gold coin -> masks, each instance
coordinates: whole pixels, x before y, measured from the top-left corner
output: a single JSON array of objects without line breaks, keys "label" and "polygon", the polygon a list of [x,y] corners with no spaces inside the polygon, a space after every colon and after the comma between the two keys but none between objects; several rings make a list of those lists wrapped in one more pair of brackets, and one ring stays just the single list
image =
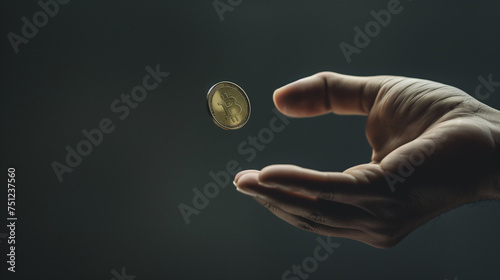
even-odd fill
[{"label": "gold coin", "polygon": [[212,118],[217,125],[222,128],[228,130],[235,130],[244,126],[249,119],[251,110],[249,99],[243,89],[236,84],[231,82],[224,81],[216,84],[210,89],[207,95],[208,108]]}]

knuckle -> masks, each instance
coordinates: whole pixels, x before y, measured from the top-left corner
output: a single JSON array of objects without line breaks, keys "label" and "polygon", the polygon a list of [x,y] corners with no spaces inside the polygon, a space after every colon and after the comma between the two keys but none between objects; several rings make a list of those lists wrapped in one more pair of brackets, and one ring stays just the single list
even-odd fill
[{"label": "knuckle", "polygon": [[280,210],[277,206],[271,203],[267,202],[261,204],[270,211],[273,212],[279,212]]},{"label": "knuckle", "polygon": [[321,212],[317,211],[312,211],[308,213],[307,218],[315,222],[321,223],[325,221],[325,218]]},{"label": "knuckle", "polygon": [[327,192],[321,191],[323,192],[319,192],[317,196],[318,197],[325,200],[331,201],[335,201],[336,197],[334,193],[329,191]]},{"label": "knuckle", "polygon": [[300,220],[295,223],[295,226],[303,230],[305,230],[311,232],[316,232],[315,227],[310,223],[304,220]]},{"label": "knuckle", "polygon": [[317,73],[313,76],[324,79],[324,78],[328,78],[327,77],[332,75],[332,72],[326,71],[322,71]]}]

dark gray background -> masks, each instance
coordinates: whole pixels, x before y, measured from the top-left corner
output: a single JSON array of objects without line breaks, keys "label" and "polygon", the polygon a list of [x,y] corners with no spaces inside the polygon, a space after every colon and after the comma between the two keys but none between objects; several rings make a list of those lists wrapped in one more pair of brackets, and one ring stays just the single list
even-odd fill
[{"label": "dark gray background", "polygon": [[[40,9],[36,1],[1,1],[1,165],[5,179],[7,166],[15,166],[17,170],[17,272],[6,274],[7,243],[2,239],[0,245],[0,272],[12,279],[112,279],[111,270],[126,267],[126,273],[140,279],[280,279],[283,272],[312,254],[317,245],[315,235],[295,228],[276,218],[257,203],[227,186],[187,227],[177,207],[181,203],[191,204],[193,187],[201,188],[210,180],[208,172],[222,170],[229,159],[237,160],[245,168],[261,168],[272,163],[291,163],[315,169],[339,171],[370,160],[371,151],[364,135],[364,118],[332,115],[308,119],[295,119],[249,164],[237,150],[238,144],[268,125],[273,113],[272,93],[276,88],[301,77],[327,70],[356,75],[394,74],[429,79],[453,85],[473,94],[480,75],[500,80],[499,1],[401,1],[404,8],[379,35],[348,65],[339,48],[342,41],[352,44],[355,26],[363,27],[372,18],[369,11],[385,9],[388,1],[244,1],[220,21],[211,1],[106,1],[73,1],[61,7],[59,13],[15,54],[7,38],[9,32],[20,34],[23,15],[29,18]],[[347,239],[334,239],[340,246],[309,279],[471,279],[500,279],[500,208],[497,200],[453,210],[419,228],[393,249],[381,250]],[[251,99],[253,113],[248,125],[237,131],[224,131],[215,126],[207,115],[205,97],[207,90],[220,80],[234,81],[246,90]],[[50,165],[54,161],[64,162],[66,144],[74,147],[83,137],[80,130],[96,128],[103,117],[111,118],[117,128],[70,174],[65,174],[63,183],[59,183]],[[109,108],[112,101],[142,82],[146,65],[158,65],[172,74],[121,122]],[[484,103],[500,109],[500,92],[498,88]],[[2,198],[0,223],[6,223],[6,199]]]}]

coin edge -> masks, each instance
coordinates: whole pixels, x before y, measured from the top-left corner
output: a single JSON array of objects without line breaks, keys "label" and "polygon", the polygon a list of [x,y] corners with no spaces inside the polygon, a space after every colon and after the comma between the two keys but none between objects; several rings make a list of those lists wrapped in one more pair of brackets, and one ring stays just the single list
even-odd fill
[{"label": "coin edge", "polygon": [[[248,96],[246,92],[237,84],[233,82],[227,81],[220,81],[212,86],[209,90],[206,97],[207,99],[207,108],[210,114],[212,119],[217,126],[225,130],[236,130],[241,128],[247,123],[250,118],[251,112],[251,104]],[[236,126],[227,126],[221,123],[215,116],[211,103],[213,95],[215,92],[217,87],[219,87],[223,85],[223,84],[227,84],[235,87],[244,94],[243,95],[248,105],[248,112],[244,121],[240,124]]]}]

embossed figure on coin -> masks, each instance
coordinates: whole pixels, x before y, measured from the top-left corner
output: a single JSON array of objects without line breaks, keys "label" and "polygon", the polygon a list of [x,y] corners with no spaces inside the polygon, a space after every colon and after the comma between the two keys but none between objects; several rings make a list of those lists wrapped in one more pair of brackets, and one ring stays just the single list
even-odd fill
[{"label": "embossed figure on coin", "polygon": [[238,115],[242,112],[242,106],[237,103],[236,98],[232,96],[228,96],[226,92],[221,94],[221,100],[222,98],[223,102],[219,102],[218,105],[222,106],[224,109],[226,113],[226,119],[230,119],[235,122],[239,121]]},{"label": "embossed figure on coin", "polygon": [[209,114],[216,125],[225,130],[235,130],[244,126],[249,119],[251,111],[250,101],[244,90],[235,83],[227,81],[223,81],[212,86],[207,94],[207,102]]}]

